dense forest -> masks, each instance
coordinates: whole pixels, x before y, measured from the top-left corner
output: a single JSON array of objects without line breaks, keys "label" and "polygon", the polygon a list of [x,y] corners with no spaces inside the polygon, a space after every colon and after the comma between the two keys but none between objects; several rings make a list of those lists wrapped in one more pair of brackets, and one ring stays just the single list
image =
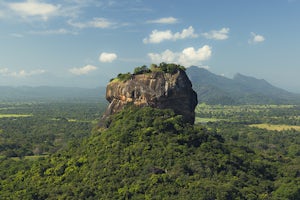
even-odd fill
[{"label": "dense forest", "polygon": [[81,139],[89,135],[93,127],[98,121],[107,103],[73,102],[47,102],[41,103],[33,102],[28,103],[23,103],[4,103],[0,104],[0,157],[17,157],[21,158],[25,156],[40,155],[46,155],[50,153],[53,153],[67,145],[67,143],[73,140]]},{"label": "dense forest", "polygon": [[109,128],[97,128],[97,123],[106,105],[104,104],[57,102],[51,103],[1,104],[0,157],[0,199],[296,199],[300,199],[300,147],[299,122],[300,107],[291,105],[269,105],[223,106],[199,105],[196,110],[196,126],[184,123],[181,116],[176,115],[170,110],[160,110],[152,108],[139,109],[130,106],[112,117]]}]

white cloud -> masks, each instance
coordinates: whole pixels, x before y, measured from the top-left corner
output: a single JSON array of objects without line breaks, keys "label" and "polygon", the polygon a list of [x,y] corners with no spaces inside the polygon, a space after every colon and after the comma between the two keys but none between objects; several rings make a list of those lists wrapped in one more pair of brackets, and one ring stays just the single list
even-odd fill
[{"label": "white cloud", "polygon": [[89,24],[91,27],[100,28],[107,28],[111,27],[114,23],[110,22],[108,19],[102,18],[94,18],[93,20],[89,22]]},{"label": "white cloud", "polygon": [[75,35],[79,33],[71,31],[70,31],[66,29],[62,28],[60,29],[52,30],[36,31],[32,31],[28,32],[31,34],[42,35],[62,35],[71,34]]},{"label": "white cloud", "polygon": [[16,33],[12,33],[11,36],[17,38],[23,38],[25,36],[22,34]]},{"label": "white cloud", "polygon": [[86,66],[79,68],[73,68],[69,70],[72,74],[78,75],[82,75],[90,73],[92,71],[94,71],[98,68],[92,65],[86,65]]},{"label": "white cloud", "polygon": [[159,54],[160,53],[149,53],[148,55],[153,63],[158,63],[162,62],[173,63],[171,62],[177,63],[178,59],[180,53],[172,52],[172,51],[168,49],[163,52]]},{"label": "white cloud", "polygon": [[110,28],[114,26],[116,24],[105,18],[94,18],[93,20],[83,23],[82,22],[78,22],[68,21],[68,24],[74,27],[82,29],[83,28]]},{"label": "white cloud", "polygon": [[211,69],[210,68],[210,66],[209,66],[205,65],[207,66],[201,66],[199,67],[207,70]]},{"label": "white cloud", "polygon": [[51,16],[56,15],[59,11],[60,5],[56,5],[47,3],[40,2],[39,0],[28,0],[24,2],[22,2],[8,3],[7,5],[9,9],[16,13],[16,14],[21,16],[25,18],[27,17],[31,17],[35,16],[40,17],[44,20],[46,21]]},{"label": "white cloud", "polygon": [[11,76],[18,77],[26,77],[42,74],[46,72],[47,71],[40,69],[36,69],[38,70],[33,70],[28,72],[24,70],[20,70],[19,72],[13,72],[12,71]]},{"label": "white cloud", "polygon": [[257,33],[251,32],[251,38],[248,40],[249,44],[254,44],[264,42],[265,40],[264,36],[256,34]]},{"label": "white cloud", "polygon": [[169,30],[163,31],[153,30],[150,36],[148,37],[150,38],[144,38],[143,41],[145,44],[150,43],[159,43],[165,40],[171,40],[173,36],[172,32]]},{"label": "white cloud", "polygon": [[0,74],[3,75],[7,75],[9,72],[8,68],[0,68]]},{"label": "white cloud", "polygon": [[0,70],[0,75],[14,77],[19,78],[24,77],[28,77],[41,74],[45,73],[46,71],[42,69],[38,69],[30,71],[23,70],[17,71],[11,71],[7,68],[3,68],[1,69]]},{"label": "white cloud", "polygon": [[114,61],[116,58],[117,60],[117,54],[113,53],[108,53],[105,52],[101,53],[99,57],[99,61],[105,63],[110,63]]},{"label": "white cloud", "polygon": [[152,32],[149,36],[148,38],[144,38],[143,41],[145,44],[150,43],[159,43],[165,40],[174,40],[189,38],[194,38],[198,37],[198,35],[194,33],[194,30],[192,26],[191,26],[186,29],[183,29],[181,33],[179,32],[177,32],[173,34],[171,30],[162,31],[154,30]]},{"label": "white cloud", "polygon": [[150,58],[152,62],[157,63],[163,62],[174,63],[180,64],[187,67],[194,65],[200,65],[202,61],[208,60],[211,56],[212,52],[211,47],[207,45],[204,45],[204,46],[200,48],[196,51],[194,47],[189,47],[184,49],[180,52],[174,52],[168,49],[160,54],[156,53],[149,53],[148,55]]},{"label": "white cloud", "polygon": [[101,7],[105,8],[106,4],[106,2],[97,0],[65,0],[61,1],[63,5],[60,9],[60,13],[59,14],[60,16],[69,17],[72,19],[74,19],[82,17],[85,12],[86,9],[89,8],[96,8]]},{"label": "white cloud", "polygon": [[213,30],[209,32],[208,32],[202,34],[205,38],[209,39],[218,40],[224,40],[228,39],[229,36],[228,36],[230,29],[228,28],[223,28],[219,30]]},{"label": "white cloud", "polygon": [[162,18],[154,20],[150,20],[146,22],[149,23],[163,24],[173,24],[178,23],[178,19],[177,19],[173,17],[165,17],[167,18]]}]

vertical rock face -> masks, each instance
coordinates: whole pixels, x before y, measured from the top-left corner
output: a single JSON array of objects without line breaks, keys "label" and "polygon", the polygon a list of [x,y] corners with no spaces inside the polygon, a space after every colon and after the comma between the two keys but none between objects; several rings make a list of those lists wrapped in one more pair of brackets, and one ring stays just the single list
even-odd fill
[{"label": "vertical rock face", "polygon": [[179,69],[174,73],[166,73],[161,71],[142,74],[135,75],[133,74],[130,79],[125,81],[115,80],[111,81],[107,86],[106,91],[106,98],[110,103],[103,117],[104,120],[111,115],[123,109],[123,107],[129,103],[140,107],[147,106],[162,109],[172,109],[177,114],[182,115],[185,121],[193,125],[195,118],[195,114],[194,110],[198,102],[196,92],[192,89],[192,85],[184,70]]}]

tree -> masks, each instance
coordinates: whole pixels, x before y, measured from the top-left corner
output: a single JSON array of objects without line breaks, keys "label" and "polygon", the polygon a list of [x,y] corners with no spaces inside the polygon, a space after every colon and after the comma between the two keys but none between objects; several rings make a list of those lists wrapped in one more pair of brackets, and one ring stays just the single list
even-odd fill
[{"label": "tree", "polygon": [[139,67],[136,67],[134,70],[134,74],[140,74],[149,73],[152,71],[145,65]]}]

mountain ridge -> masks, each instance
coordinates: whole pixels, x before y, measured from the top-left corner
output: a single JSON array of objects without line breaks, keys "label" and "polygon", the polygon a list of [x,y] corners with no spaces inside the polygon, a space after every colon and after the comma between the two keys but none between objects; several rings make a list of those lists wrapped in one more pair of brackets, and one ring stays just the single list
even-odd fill
[{"label": "mountain ridge", "polygon": [[[238,73],[231,79],[220,75],[215,74],[206,69],[195,66],[192,66],[186,69],[186,72],[193,85],[193,89],[197,92],[199,103],[204,102],[210,104],[223,104],[227,105],[242,104],[300,104],[300,94],[290,92],[274,86],[265,80],[256,78]],[[57,101],[64,100],[97,101],[100,99],[105,100],[105,86],[101,86],[96,88],[62,87],[52,86],[35,86],[37,87],[29,86],[0,86],[0,94],[1,92],[0,101],[44,101],[53,100]]]},{"label": "mountain ridge", "polygon": [[238,73],[231,79],[223,76],[217,75],[203,68],[193,66],[187,69],[187,73],[193,84],[193,88],[197,93],[199,102],[204,102],[210,104],[278,104],[300,104],[300,95],[285,90],[274,86],[265,80],[263,79],[259,79]]}]

